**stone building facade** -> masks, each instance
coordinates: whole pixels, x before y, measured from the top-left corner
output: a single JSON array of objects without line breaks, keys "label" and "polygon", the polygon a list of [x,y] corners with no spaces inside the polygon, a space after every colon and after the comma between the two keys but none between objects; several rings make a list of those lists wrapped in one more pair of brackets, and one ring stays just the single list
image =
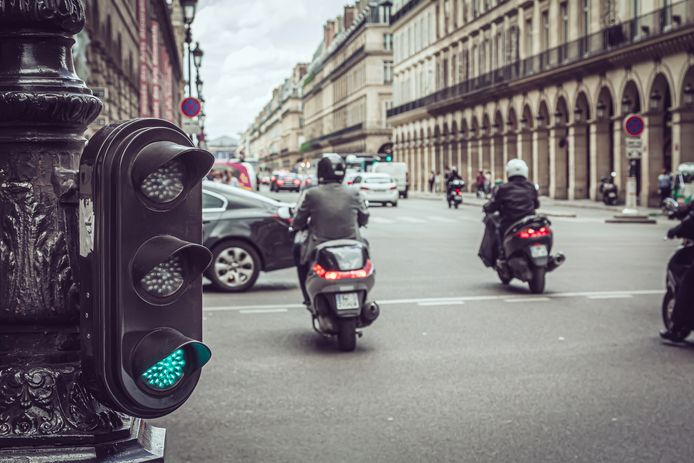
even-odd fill
[{"label": "stone building facade", "polygon": [[114,0],[107,2],[96,0],[84,0],[87,19],[85,30],[77,37],[76,54],[75,58],[78,74],[104,103],[104,108],[98,119],[89,127],[88,136],[103,126],[115,121],[139,117],[159,117],[180,124],[180,114],[178,107],[182,94],[182,34],[181,7],[177,1],[157,0]]},{"label": "stone building facade", "polygon": [[352,153],[377,153],[392,149],[391,139],[392,131],[388,125],[386,112],[392,103],[392,80],[393,76],[392,37],[389,30],[390,4],[363,0],[344,8],[344,13],[335,20],[328,21],[324,27],[324,38],[309,67],[303,90],[303,98],[306,141],[301,149],[306,159],[318,158],[323,152]]},{"label": "stone building facade", "polygon": [[470,187],[478,170],[490,170],[495,178],[503,178],[506,160],[517,157],[529,162],[532,180],[539,184],[543,193],[558,199],[598,199],[599,178],[614,170],[623,193],[631,163],[627,156],[627,139],[622,125],[627,114],[637,113],[645,117],[642,158],[631,166],[638,176],[640,204],[658,204],[657,177],[663,170],[673,170],[679,163],[694,160],[694,0],[408,0],[396,0],[391,19],[395,61],[394,107],[388,113],[394,129],[396,159],[408,162],[414,189],[424,190],[431,171],[442,172],[446,166],[458,166]]}]

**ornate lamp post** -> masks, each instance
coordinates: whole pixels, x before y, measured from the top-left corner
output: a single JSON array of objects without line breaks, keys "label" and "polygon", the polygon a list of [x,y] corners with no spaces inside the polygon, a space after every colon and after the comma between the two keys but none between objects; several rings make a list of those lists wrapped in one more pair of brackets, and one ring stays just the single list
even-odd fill
[{"label": "ornate lamp post", "polygon": [[[71,51],[74,41],[72,37],[85,26],[85,10],[80,0],[23,0],[0,2],[0,461],[40,461],[61,462],[94,461],[97,455],[109,455],[113,461],[162,461],[163,436],[146,428],[140,421],[112,411],[98,402],[82,383],[82,365],[80,359],[80,306],[78,286],[79,224],[77,193],[79,159],[85,143],[84,130],[100,113],[101,103],[75,74]],[[146,450],[140,442],[159,449]]]},{"label": "ornate lamp post", "polygon": [[187,58],[188,64],[187,66],[188,70],[187,74],[188,92],[188,96],[192,96],[192,61],[191,57],[192,51],[192,35],[191,26],[195,18],[197,4],[197,0],[180,0],[183,8],[183,17],[186,30],[185,41],[187,49]]}]

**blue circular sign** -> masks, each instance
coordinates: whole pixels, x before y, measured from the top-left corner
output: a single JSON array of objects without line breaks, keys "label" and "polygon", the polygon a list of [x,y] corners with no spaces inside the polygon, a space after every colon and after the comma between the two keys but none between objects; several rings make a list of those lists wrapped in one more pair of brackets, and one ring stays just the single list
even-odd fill
[{"label": "blue circular sign", "polygon": [[643,119],[640,115],[636,114],[632,114],[625,119],[624,126],[625,130],[628,135],[633,137],[637,137],[641,136],[645,129],[645,124]]},{"label": "blue circular sign", "polygon": [[184,116],[191,118],[197,117],[201,113],[202,107],[201,102],[197,98],[191,97],[186,97],[181,103],[181,111]]}]

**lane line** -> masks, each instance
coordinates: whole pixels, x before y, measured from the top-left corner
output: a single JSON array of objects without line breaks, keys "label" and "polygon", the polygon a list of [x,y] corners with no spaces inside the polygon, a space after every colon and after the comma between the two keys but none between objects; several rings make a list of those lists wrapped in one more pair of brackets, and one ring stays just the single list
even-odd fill
[{"label": "lane line", "polygon": [[261,309],[257,310],[240,310],[239,313],[242,314],[269,314],[284,313],[288,312],[288,309]]},{"label": "lane line", "polygon": [[449,224],[456,223],[459,221],[449,218],[434,216],[428,216],[426,218],[433,222],[445,223]]},{"label": "lane line", "polygon": [[401,221],[408,223],[419,224],[423,224],[427,222],[424,220],[412,217],[404,216],[400,216],[398,219]]},{"label": "lane line", "polygon": [[546,302],[551,301],[551,298],[547,297],[519,297],[521,298],[504,299],[505,304],[506,303],[520,303],[541,302]]},{"label": "lane line", "polygon": [[369,221],[375,224],[392,224],[396,222],[394,220],[388,219],[381,217],[371,217],[370,216]]},{"label": "lane line", "polygon": [[[529,302],[539,299],[543,301],[566,298],[614,298],[627,298],[636,296],[659,295],[665,294],[663,289],[656,289],[652,290],[615,291],[595,292],[573,292],[549,294],[545,297],[526,296],[510,297],[510,295],[464,296],[433,298],[418,298],[383,300],[378,301],[379,305],[407,305],[414,304],[419,305],[452,304],[480,301],[511,301],[516,303]],[[227,306],[204,306],[204,312],[228,312],[276,310],[283,311],[294,309],[305,309],[303,304],[271,304],[267,305]]]},{"label": "lane line", "polygon": [[418,305],[424,307],[444,306],[463,305],[466,303],[463,301],[457,300],[459,301],[452,301],[448,302],[444,301],[440,302],[421,302],[416,305]]}]

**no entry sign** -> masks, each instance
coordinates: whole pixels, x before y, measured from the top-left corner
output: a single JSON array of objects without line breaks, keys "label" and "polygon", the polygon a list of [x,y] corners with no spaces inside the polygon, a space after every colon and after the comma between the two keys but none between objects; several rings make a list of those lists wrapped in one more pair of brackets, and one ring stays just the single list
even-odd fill
[{"label": "no entry sign", "polygon": [[194,118],[198,116],[201,112],[202,108],[201,102],[197,98],[191,97],[187,97],[180,103],[181,111],[183,115],[189,118]]},{"label": "no entry sign", "polygon": [[643,117],[638,114],[631,114],[625,118],[624,125],[624,129],[627,135],[633,137],[640,137],[644,131],[645,127],[645,123]]}]

